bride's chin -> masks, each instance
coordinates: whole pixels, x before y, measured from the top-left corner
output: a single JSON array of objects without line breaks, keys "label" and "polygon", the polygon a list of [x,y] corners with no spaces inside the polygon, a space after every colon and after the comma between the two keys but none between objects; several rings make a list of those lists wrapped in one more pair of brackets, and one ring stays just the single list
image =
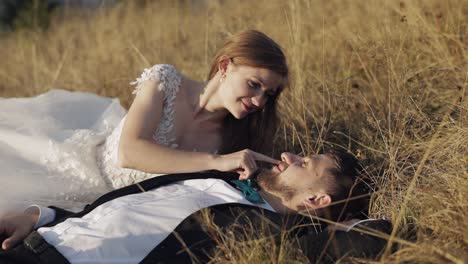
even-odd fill
[{"label": "bride's chin", "polygon": [[236,112],[234,111],[230,111],[231,115],[235,117],[234,118],[238,119],[239,120],[240,120],[246,117],[247,115],[247,113],[245,113],[237,111]]}]

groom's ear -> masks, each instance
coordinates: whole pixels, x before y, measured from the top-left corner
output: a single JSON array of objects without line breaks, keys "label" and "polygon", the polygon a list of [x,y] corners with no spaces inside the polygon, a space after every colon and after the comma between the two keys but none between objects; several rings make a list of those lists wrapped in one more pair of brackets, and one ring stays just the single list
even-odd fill
[{"label": "groom's ear", "polygon": [[303,204],[307,207],[311,209],[318,209],[326,207],[330,205],[332,201],[330,195],[323,193],[316,193],[318,194],[313,194],[308,196],[303,200]]}]

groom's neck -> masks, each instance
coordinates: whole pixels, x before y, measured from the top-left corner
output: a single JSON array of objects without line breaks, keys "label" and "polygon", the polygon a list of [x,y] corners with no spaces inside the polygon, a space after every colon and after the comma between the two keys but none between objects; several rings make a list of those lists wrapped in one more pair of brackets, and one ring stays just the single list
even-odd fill
[{"label": "groom's neck", "polygon": [[292,210],[291,210],[285,206],[284,207],[283,201],[280,197],[274,194],[264,190],[260,190],[259,193],[264,200],[278,213],[281,214],[288,214],[292,213]]}]

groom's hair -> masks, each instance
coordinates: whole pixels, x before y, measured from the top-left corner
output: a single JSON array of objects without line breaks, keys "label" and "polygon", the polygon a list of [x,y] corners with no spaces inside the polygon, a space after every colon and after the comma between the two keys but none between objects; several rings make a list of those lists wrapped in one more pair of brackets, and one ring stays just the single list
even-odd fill
[{"label": "groom's hair", "polygon": [[356,157],[351,153],[335,148],[325,149],[323,154],[333,159],[337,165],[332,168],[330,168],[328,172],[331,176],[327,192],[330,195],[332,202],[330,206],[323,208],[318,212],[321,216],[334,221],[342,221],[349,218],[356,217],[367,208],[368,200],[368,193],[367,186],[361,176],[362,172],[362,166]]}]

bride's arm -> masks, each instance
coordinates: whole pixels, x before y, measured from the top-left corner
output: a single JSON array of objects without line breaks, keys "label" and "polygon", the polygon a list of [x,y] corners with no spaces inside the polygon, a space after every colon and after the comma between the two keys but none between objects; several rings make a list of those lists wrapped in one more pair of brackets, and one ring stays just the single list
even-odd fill
[{"label": "bride's arm", "polygon": [[118,154],[118,158],[119,166],[138,170],[151,173],[178,173],[193,172],[214,169],[218,168],[214,164],[217,155],[206,153],[199,153],[177,150],[161,145],[152,140],[152,136],[158,125],[163,113],[163,107],[164,91],[158,90],[159,81],[155,80],[148,80],[141,84],[138,92],[128,112],[119,143]]},{"label": "bride's arm", "polygon": [[118,162],[121,167],[134,169],[146,172],[166,174],[175,173],[184,173],[208,170],[232,171],[236,170],[240,172],[242,178],[246,178],[253,174],[257,168],[255,160],[260,160],[273,163],[278,163],[280,162],[264,155],[249,150],[245,150],[226,155],[216,155],[208,153],[184,151],[170,148],[156,143],[152,140],[152,136],[158,125],[163,112],[163,106],[164,92],[158,89],[159,81],[149,80],[141,84],[138,92],[128,112],[119,143],[118,154]]}]

